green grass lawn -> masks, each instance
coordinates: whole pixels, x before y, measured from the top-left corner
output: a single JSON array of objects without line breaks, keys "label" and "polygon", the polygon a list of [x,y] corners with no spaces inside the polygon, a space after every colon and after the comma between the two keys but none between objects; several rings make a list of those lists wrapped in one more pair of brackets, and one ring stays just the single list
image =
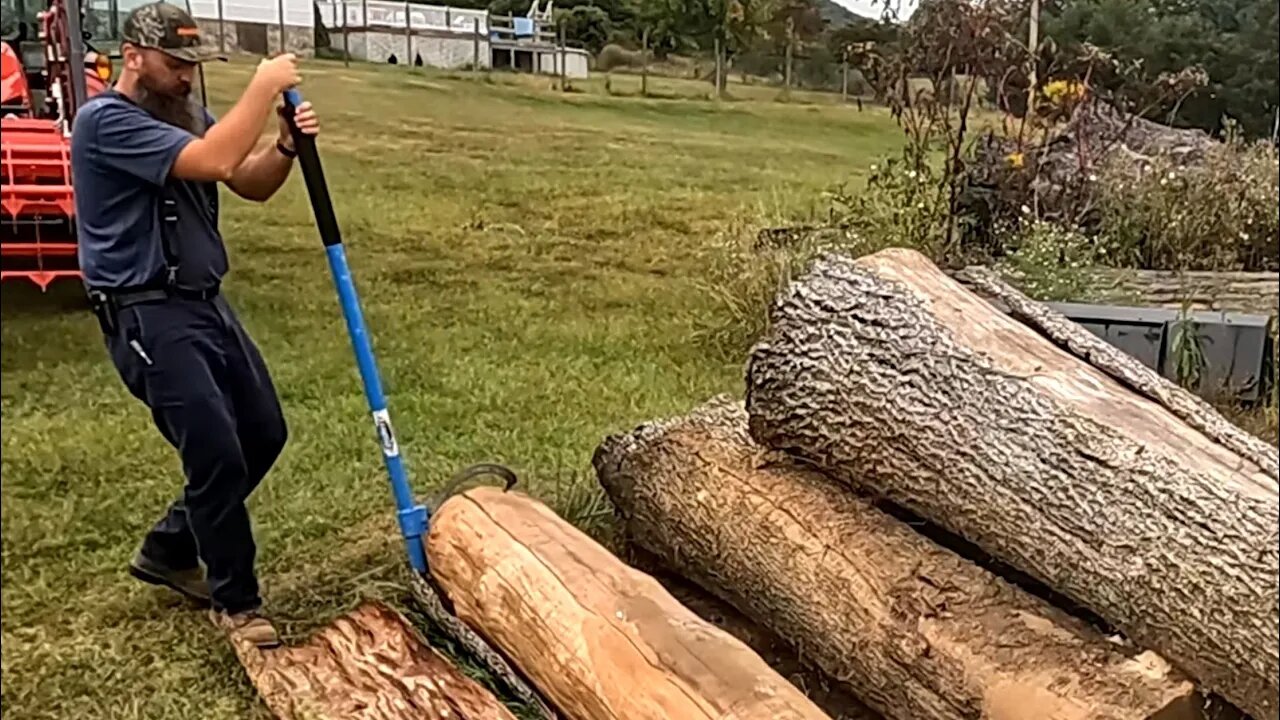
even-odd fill
[{"label": "green grass lawn", "polygon": [[[575,521],[594,528],[600,504],[587,461],[601,436],[655,416],[682,412],[716,392],[740,393],[741,359],[719,357],[695,340],[695,326],[716,323],[698,281],[714,244],[759,222],[806,213],[826,186],[858,176],[875,157],[895,151],[900,136],[884,110],[858,111],[799,96],[784,104],[765,94],[722,103],[696,99],[706,85],[665,79],[654,82],[675,100],[609,96],[598,79],[557,94],[549,78],[479,78],[309,62],[303,91],[323,113],[321,152],[415,490],[425,493],[466,463],[493,460],[515,467],[530,490]],[[3,704],[10,718],[245,718],[262,712],[231,651],[201,613],[127,577],[123,569],[141,537],[183,483],[177,458],[114,374],[92,316],[78,307],[74,282],[45,295],[13,284],[3,288]],[[264,351],[283,397],[292,438],[278,465],[252,500],[265,597],[292,640],[368,596],[398,601],[406,594],[392,502],[331,280],[299,173],[271,203],[258,207],[225,194],[223,230],[233,258],[226,292]],[[250,74],[251,64],[211,66],[211,105],[224,112]]]}]

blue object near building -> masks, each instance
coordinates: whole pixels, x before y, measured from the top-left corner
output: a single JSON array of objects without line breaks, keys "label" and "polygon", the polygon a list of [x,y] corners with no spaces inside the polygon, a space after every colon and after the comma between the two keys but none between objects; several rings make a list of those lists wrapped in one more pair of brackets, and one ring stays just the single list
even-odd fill
[{"label": "blue object near building", "polygon": [[531,37],[535,35],[536,31],[534,20],[526,17],[515,17],[513,20],[513,29],[516,37]]},{"label": "blue object near building", "polygon": [[[1275,362],[1269,331],[1268,316],[1217,311],[1190,312],[1187,317],[1195,330],[1203,360],[1198,394],[1207,397],[1227,395],[1243,401],[1255,401],[1265,397]],[[1178,373],[1175,341],[1182,316],[1178,310],[1067,303],[1048,303],[1051,307],[1164,376],[1176,382]]]}]

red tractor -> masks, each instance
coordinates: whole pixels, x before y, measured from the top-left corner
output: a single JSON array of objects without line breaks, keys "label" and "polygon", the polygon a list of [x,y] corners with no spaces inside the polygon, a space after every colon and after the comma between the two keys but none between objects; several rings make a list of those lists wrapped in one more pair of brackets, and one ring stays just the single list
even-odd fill
[{"label": "red tractor", "polygon": [[[46,0],[44,9],[29,13],[24,0],[4,0],[4,34],[0,49],[0,227],[0,280],[21,279],[32,281],[44,291],[57,278],[78,278],[74,203],[69,152],[71,127],[77,109],[89,98],[105,89],[112,76],[112,58],[88,45],[91,37],[111,42],[118,33],[120,14],[114,0],[109,3],[107,19],[97,15],[86,18],[77,0]],[[85,24],[95,27],[106,24],[108,33],[85,32]]]}]

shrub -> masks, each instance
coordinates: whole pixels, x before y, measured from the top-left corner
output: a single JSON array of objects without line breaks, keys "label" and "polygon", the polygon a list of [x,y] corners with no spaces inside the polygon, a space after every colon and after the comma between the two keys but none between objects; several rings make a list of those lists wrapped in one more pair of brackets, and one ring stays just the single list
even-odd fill
[{"label": "shrub", "polygon": [[863,190],[853,193],[840,186],[828,193],[833,223],[847,230],[846,246],[860,255],[889,247],[905,247],[918,250],[942,266],[955,267],[974,262],[986,262],[989,257],[970,252],[959,241],[974,216],[963,212],[952,213],[950,193],[954,175],[947,175],[946,164],[935,156],[939,153],[929,148],[927,140],[903,151],[902,157],[888,159],[872,166]]},{"label": "shrub", "polygon": [[1033,219],[1020,226],[997,231],[996,236],[1006,238],[1005,256],[998,266],[999,270],[1027,295],[1040,301],[1085,301],[1097,299],[1099,291],[1096,276],[1091,270],[1105,251],[1084,235],[1053,223]]},{"label": "shrub", "polygon": [[596,63],[598,71],[605,72],[619,68],[640,68],[643,64],[643,52],[631,51],[617,44],[610,44],[603,47],[597,56]]},{"label": "shrub", "polygon": [[1102,239],[1112,251],[1107,263],[1165,269],[1210,270],[1274,270],[1280,268],[1280,224],[1277,220],[1278,172],[1280,168],[1275,147],[1265,143],[1247,144],[1233,141],[1209,148],[1202,162],[1183,166],[1168,156],[1158,156],[1145,163],[1124,161],[1105,164],[1096,175],[1101,187],[1097,196]]}]

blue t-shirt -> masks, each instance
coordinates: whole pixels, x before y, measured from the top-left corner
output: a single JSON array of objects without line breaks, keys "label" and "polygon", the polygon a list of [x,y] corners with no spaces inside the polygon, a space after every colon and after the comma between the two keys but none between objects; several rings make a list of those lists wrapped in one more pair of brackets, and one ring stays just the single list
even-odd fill
[{"label": "blue t-shirt", "polygon": [[[86,286],[112,288],[162,284],[168,274],[160,230],[165,216],[162,190],[167,183],[172,188],[178,219],[173,237],[179,265],[178,286],[189,289],[206,289],[218,283],[227,270],[227,254],[218,227],[219,202],[217,183],[180,180],[168,176],[179,152],[196,136],[157,118],[112,89],[93,98],[76,113],[71,141],[71,160],[78,234],[78,259]],[[214,119],[206,113],[209,125]]]}]

